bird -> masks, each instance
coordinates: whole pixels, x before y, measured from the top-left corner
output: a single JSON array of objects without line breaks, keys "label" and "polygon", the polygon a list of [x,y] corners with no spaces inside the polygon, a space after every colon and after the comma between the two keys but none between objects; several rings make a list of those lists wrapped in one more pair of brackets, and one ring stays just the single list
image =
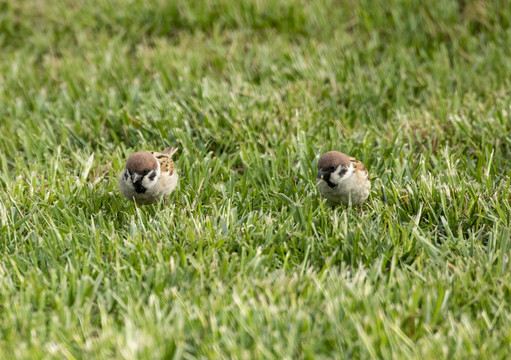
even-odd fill
[{"label": "bird", "polygon": [[118,186],[122,195],[129,200],[134,202],[138,205],[145,205],[154,203],[158,201],[162,198],[165,198],[168,205],[168,196],[176,189],[178,182],[178,174],[171,157],[179,149],[175,147],[167,147],[163,152],[149,151],[142,151],[133,153],[128,159],[125,167],[120,173],[118,177]]},{"label": "bird", "polygon": [[358,205],[361,207],[362,203],[367,199],[370,193],[371,183],[369,178],[369,174],[363,163],[356,159],[338,151],[328,151],[319,158],[318,165],[318,171],[316,179],[317,186],[319,193],[329,201],[334,206],[341,204],[347,205],[351,202],[352,205]]}]

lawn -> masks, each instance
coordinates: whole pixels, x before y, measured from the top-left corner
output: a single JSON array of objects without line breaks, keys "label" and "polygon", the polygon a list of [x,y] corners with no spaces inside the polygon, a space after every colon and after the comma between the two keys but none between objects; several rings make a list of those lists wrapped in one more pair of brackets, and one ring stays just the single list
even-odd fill
[{"label": "lawn", "polygon": [[[511,55],[511,1],[320,0],[153,0],[5,0],[0,3],[0,359],[252,359],[426,359],[509,358],[511,337]],[[168,206],[163,203],[138,208],[119,195],[117,177],[130,153],[145,149],[161,151],[168,145],[181,148],[175,158],[181,181]],[[327,150],[340,150],[363,161],[371,173],[372,192],[362,209],[341,206],[333,209],[318,196],[315,183],[317,158]]]}]

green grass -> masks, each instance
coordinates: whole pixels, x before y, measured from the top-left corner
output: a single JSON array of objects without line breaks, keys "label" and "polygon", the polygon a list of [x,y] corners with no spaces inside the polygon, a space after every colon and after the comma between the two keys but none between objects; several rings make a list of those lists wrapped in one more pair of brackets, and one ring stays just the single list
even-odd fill
[{"label": "green grass", "polygon": [[[0,8],[0,359],[70,358],[149,359],[237,358],[282,359],[343,358],[428,359],[507,358],[511,339],[511,190],[511,57],[511,1],[460,1],[250,0],[142,1],[5,0]],[[161,150],[169,144],[180,147],[176,160],[181,179],[169,207],[160,204],[138,208],[121,197],[115,179],[130,153],[143,149]],[[361,159],[372,173],[372,193],[362,212],[342,206],[334,210],[319,198],[314,184],[318,155],[333,148]]]}]

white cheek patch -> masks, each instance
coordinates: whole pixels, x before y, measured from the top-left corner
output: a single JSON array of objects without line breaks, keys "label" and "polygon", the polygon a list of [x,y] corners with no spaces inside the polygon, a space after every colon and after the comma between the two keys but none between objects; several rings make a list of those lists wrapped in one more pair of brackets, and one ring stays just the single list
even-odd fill
[{"label": "white cheek patch", "polygon": [[142,184],[146,189],[154,185],[157,181],[159,177],[158,174],[151,180],[149,177],[150,176],[145,176],[142,180]]},{"label": "white cheek patch", "polygon": [[152,170],[147,174],[146,174],[142,180],[142,183],[143,187],[147,189],[153,187],[157,182],[160,176],[160,164],[161,163],[157,162],[157,169]]},{"label": "white cheek patch", "polygon": [[354,170],[354,168],[352,164],[351,163],[346,172],[342,174],[342,176],[339,174],[342,172],[343,168],[344,167],[340,166],[330,175],[330,181],[333,183],[337,184],[344,180],[344,179],[348,178],[353,174]]},{"label": "white cheek patch", "polygon": [[123,178],[124,182],[130,189],[134,189],[133,183],[132,183],[130,174],[128,170],[127,169],[124,171],[124,175]]},{"label": "white cheek patch", "polygon": [[146,189],[156,182],[155,180],[149,180],[149,178],[148,177],[144,177],[142,180],[142,186],[146,188]]}]

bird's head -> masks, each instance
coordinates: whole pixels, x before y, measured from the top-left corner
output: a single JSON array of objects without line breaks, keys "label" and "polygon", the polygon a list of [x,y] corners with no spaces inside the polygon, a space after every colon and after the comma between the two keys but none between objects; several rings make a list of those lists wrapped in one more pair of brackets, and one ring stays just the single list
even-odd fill
[{"label": "bird's head", "polygon": [[160,168],[159,163],[153,154],[147,150],[142,152],[136,152],[129,157],[125,167],[124,180],[127,185],[134,188],[136,192],[142,193],[146,191],[147,189],[152,187],[157,183],[160,173]]},{"label": "bird's head", "polygon": [[317,182],[324,181],[331,187],[335,187],[349,176],[351,175],[352,170],[352,166],[350,160],[348,156],[340,152],[336,151],[330,151],[321,156],[318,162],[318,171],[316,180]]}]

